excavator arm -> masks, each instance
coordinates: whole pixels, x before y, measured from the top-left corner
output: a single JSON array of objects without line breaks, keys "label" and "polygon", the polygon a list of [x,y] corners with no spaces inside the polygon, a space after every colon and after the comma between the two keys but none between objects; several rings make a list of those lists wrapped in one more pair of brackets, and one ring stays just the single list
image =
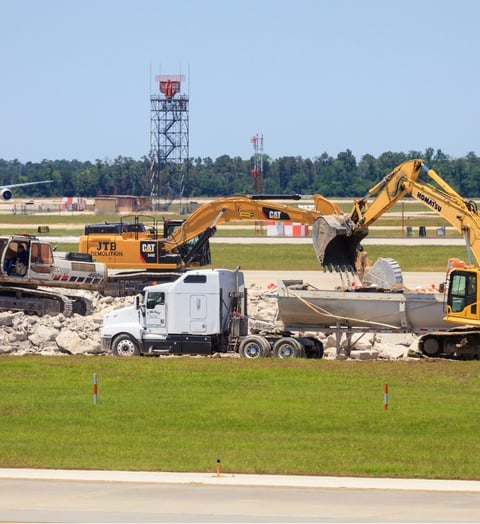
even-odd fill
[{"label": "excavator arm", "polygon": [[[272,200],[286,197],[273,195],[269,196],[263,195],[240,195],[216,199],[200,206],[165,240],[163,247],[166,251],[174,252],[177,247],[196,237],[200,237],[206,234],[212,237],[217,226],[230,221],[273,221],[277,222],[288,221],[296,222],[308,225],[313,225],[316,219],[324,213],[333,214],[341,214],[341,209],[332,202],[319,195],[314,196],[315,210],[304,209],[296,206],[281,204]],[[302,198],[294,195],[288,198],[296,200]]]},{"label": "excavator arm", "polygon": [[445,182],[432,170],[424,166],[427,175],[440,185],[440,189],[430,184],[424,184],[417,182],[410,183],[408,190],[412,197],[440,215],[446,220],[464,237],[468,255],[468,263],[473,265],[473,256],[480,265],[480,218],[476,203],[471,200],[465,200],[452,188]]},{"label": "excavator arm", "polygon": [[[355,260],[359,244],[368,234],[368,227],[400,200],[406,196],[411,196],[444,218],[465,237],[470,256],[471,252],[480,264],[480,219],[474,202],[464,199],[433,170],[428,168],[420,159],[406,161],[395,168],[368,192],[366,196],[355,201],[352,211],[346,215],[332,215],[321,217],[313,224],[313,241],[317,255],[322,266],[330,270],[350,270],[355,267]],[[432,183],[418,180],[422,174],[426,175]]]}]

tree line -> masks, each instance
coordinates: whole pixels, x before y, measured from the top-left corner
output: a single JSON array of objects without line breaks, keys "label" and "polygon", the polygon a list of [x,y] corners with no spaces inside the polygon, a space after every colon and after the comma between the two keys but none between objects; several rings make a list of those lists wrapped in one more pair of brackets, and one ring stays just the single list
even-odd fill
[{"label": "tree line", "polygon": [[[377,158],[369,154],[364,155],[358,162],[350,150],[338,153],[335,158],[325,153],[314,159],[289,156],[272,159],[265,155],[263,159],[263,174],[265,193],[274,194],[286,194],[295,193],[306,195],[318,193],[328,197],[361,197],[395,167],[405,161],[417,158],[422,160],[463,196],[472,198],[480,196],[480,158],[472,152],[461,158],[452,158],[441,151],[428,148],[425,152],[413,151],[406,153],[385,152]],[[31,197],[59,197],[63,196],[94,197],[105,195],[121,195],[148,196],[152,194],[152,179],[150,158],[143,157],[139,160],[120,156],[112,161],[44,160],[38,163],[0,160],[0,186],[19,183],[44,180],[53,180],[53,184],[43,184],[16,191],[17,195],[27,194]],[[223,155],[214,160],[207,158],[191,158],[182,167],[183,198],[193,199],[197,197],[218,197],[239,194],[254,194],[255,183],[252,174],[255,158],[245,159]],[[158,196],[162,198],[162,187],[160,182]]]}]

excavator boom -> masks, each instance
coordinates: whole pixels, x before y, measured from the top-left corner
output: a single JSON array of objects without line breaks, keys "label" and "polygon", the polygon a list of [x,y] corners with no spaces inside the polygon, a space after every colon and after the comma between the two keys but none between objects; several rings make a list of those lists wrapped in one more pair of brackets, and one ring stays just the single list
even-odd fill
[{"label": "excavator boom", "polygon": [[[311,210],[270,201],[266,195],[258,196],[237,195],[213,200],[200,206],[171,235],[165,239],[164,248],[168,251],[173,251],[179,246],[200,235],[205,231],[215,229],[217,225],[232,221],[290,221],[310,225],[325,212],[330,213],[340,213],[341,209],[333,203],[319,196],[315,202],[320,209]],[[278,194],[272,198],[282,198]]]},{"label": "excavator boom", "polygon": [[[418,158],[403,163],[390,172],[361,199],[355,200],[353,208],[349,214],[334,214],[318,217],[313,226],[313,240],[318,258],[322,266],[331,271],[340,271],[355,268],[355,258],[359,251],[359,244],[368,233],[368,227],[405,196],[411,196],[444,218],[465,237],[468,250],[480,264],[480,220],[475,203],[464,199],[434,171],[430,169]],[[434,184],[418,180],[423,172]]]},{"label": "excavator boom", "polygon": [[[166,239],[165,246],[168,251],[173,251],[176,246],[184,244],[205,231],[214,231],[217,225],[225,222],[242,220],[259,221],[291,221],[313,226],[313,247],[319,262],[324,270],[361,273],[364,261],[358,262],[358,250],[361,250],[360,241],[369,233],[366,229],[355,233],[352,238],[351,221],[335,203],[318,194],[312,195],[315,209],[311,210],[269,201],[267,197],[263,195],[247,196],[243,195],[227,197],[214,200],[201,206],[185,220],[182,226],[176,229],[171,236]],[[273,195],[272,199],[287,198],[279,195]],[[300,199],[292,195],[290,199]]]}]

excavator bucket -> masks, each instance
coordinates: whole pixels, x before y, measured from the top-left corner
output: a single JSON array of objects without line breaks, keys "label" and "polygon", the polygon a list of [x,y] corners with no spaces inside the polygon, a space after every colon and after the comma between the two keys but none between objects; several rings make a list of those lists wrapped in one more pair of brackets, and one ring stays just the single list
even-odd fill
[{"label": "excavator bucket", "polygon": [[312,234],[313,245],[320,264],[324,270],[332,272],[349,272],[356,273],[356,265],[359,247],[359,244],[368,233],[367,229],[355,233],[349,219],[342,215],[325,215],[316,219],[313,225]]}]

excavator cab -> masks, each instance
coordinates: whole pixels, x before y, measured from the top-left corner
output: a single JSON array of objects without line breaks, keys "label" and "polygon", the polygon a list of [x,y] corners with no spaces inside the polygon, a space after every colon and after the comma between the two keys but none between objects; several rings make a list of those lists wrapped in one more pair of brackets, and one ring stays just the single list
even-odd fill
[{"label": "excavator cab", "polygon": [[[209,265],[211,264],[211,254],[209,240],[210,236],[201,234],[185,242],[177,247],[176,250],[181,256],[188,266],[197,266],[199,267]],[[164,229],[163,234],[164,238],[167,238],[173,234],[175,230],[183,225],[184,220],[180,219],[170,219],[164,221]]]},{"label": "excavator cab", "polygon": [[453,269],[448,276],[448,290],[446,302],[446,320],[464,325],[466,323],[470,325],[479,326],[480,322],[479,294],[480,290],[478,283],[479,275],[479,270],[470,266],[466,266],[462,269]]},{"label": "excavator cab", "polygon": [[366,229],[355,231],[350,219],[344,215],[335,214],[318,217],[313,224],[312,233],[313,246],[319,262],[324,271],[335,272],[348,272],[357,273],[359,252],[362,251],[360,243],[368,234],[368,230]]}]

